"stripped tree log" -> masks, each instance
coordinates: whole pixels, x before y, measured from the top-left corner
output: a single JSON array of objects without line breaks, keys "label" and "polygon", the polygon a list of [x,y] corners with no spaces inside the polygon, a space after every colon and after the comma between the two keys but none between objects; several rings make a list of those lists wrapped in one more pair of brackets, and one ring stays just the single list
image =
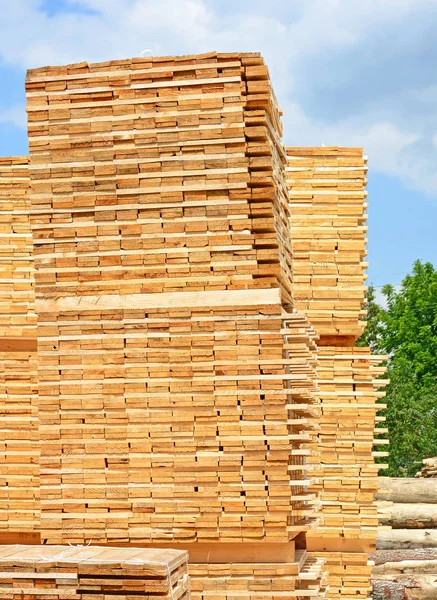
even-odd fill
[{"label": "stripped tree log", "polygon": [[437,559],[433,559],[429,560],[410,560],[387,562],[373,567],[373,574],[378,577],[382,575],[410,574],[425,575],[433,575],[437,574]]},{"label": "stripped tree log", "polygon": [[376,500],[384,500],[396,503],[414,503],[437,504],[437,479],[429,478],[430,479],[410,478],[380,478],[379,483],[379,490],[376,496]]},{"label": "stripped tree log", "polygon": [[390,508],[391,515],[380,520],[381,525],[388,525],[395,529],[430,529],[437,528],[437,504],[395,503]]},{"label": "stripped tree log", "polygon": [[437,575],[385,575],[372,579],[372,588],[373,586],[372,596],[373,600],[437,600]]},{"label": "stripped tree log", "polygon": [[420,548],[416,549],[405,549],[383,550],[378,550],[375,552],[369,554],[369,559],[376,565],[380,565],[388,562],[413,561],[437,560],[437,549],[429,548]]},{"label": "stripped tree log", "polygon": [[405,549],[428,548],[437,548],[437,530],[429,529],[414,530],[412,529],[395,529],[391,530],[381,530],[378,532],[377,545],[377,549]]}]

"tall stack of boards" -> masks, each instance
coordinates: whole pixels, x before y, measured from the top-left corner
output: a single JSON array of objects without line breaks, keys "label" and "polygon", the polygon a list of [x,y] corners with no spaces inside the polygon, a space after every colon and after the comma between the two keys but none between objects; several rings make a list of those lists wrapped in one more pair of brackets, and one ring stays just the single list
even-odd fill
[{"label": "tall stack of boards", "polygon": [[[360,149],[283,147],[281,116],[263,59],[258,53],[136,58],[95,64],[84,63],[30,70],[26,82],[30,159],[0,159],[1,283],[6,294],[0,308],[4,362],[3,414],[6,418],[1,493],[0,542],[55,545],[79,544],[188,551],[191,595],[195,600],[247,598],[367,598],[370,586],[367,552],[374,548],[378,515],[374,499],[377,471],[373,451],[380,369],[368,349],[353,347],[363,328],[365,232],[365,161]],[[184,583],[178,598],[189,594]]]},{"label": "tall stack of boards", "polygon": [[[318,333],[318,380],[321,409],[320,427],[315,443],[307,445],[314,451],[307,461],[311,467],[310,473],[318,482],[310,488],[318,495],[321,506],[321,522],[307,536],[307,547],[313,557],[325,557],[329,586],[329,597],[336,600],[369,597],[371,566],[366,553],[375,550],[378,521],[378,509],[375,499],[378,471],[386,465],[374,463],[374,457],[387,455],[384,451],[374,451],[374,446],[384,445],[388,440],[374,439],[376,425],[385,419],[376,415],[385,406],[379,402],[385,394],[380,389],[387,381],[379,379],[385,369],[379,366],[384,357],[372,356],[369,348],[356,346],[356,341],[363,331],[366,241],[366,186],[367,160],[360,148],[323,147],[287,147],[287,179],[290,201],[291,225],[294,253],[294,278],[295,306],[306,314]],[[386,429],[378,428],[378,433],[385,433]]]},{"label": "tall stack of boards", "polygon": [[40,516],[39,511],[39,464],[37,398],[36,327],[32,233],[30,227],[30,211],[28,157],[0,158],[0,422],[0,542],[19,543],[23,534],[29,542],[39,541]]}]

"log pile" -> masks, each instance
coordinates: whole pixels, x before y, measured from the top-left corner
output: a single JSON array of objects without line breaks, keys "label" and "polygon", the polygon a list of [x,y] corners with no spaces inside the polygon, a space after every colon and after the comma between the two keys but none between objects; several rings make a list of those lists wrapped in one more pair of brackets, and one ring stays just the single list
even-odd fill
[{"label": "log pile", "polygon": [[3,598],[37,600],[44,598],[68,600],[82,600],[96,598],[117,598],[121,600],[129,598],[143,598],[165,600],[189,600],[188,556],[186,552],[175,550],[161,550],[130,548],[115,548],[93,547],[81,548],[66,546],[3,546],[0,550],[0,590]]},{"label": "log pile", "polygon": [[377,552],[372,557],[375,562],[373,572],[374,596],[376,600],[383,596],[394,600],[397,596],[417,598],[421,600],[435,600],[437,596],[437,483],[434,479],[398,478],[380,478],[377,500],[391,504],[390,514],[381,521],[383,526],[378,535]]},{"label": "log pile", "polygon": [[378,500],[391,503],[390,515],[380,521],[383,526],[378,535],[378,549],[387,550],[428,548],[437,547],[437,482],[432,478],[427,479],[405,478],[380,478],[379,485]]},{"label": "log pile", "polygon": [[[281,141],[280,115],[263,60],[258,54],[211,54],[199,56],[138,59],[32,70],[27,77],[32,222],[38,322],[39,413],[41,444],[41,536],[45,543],[82,543],[91,538],[99,543],[143,544],[189,548],[199,598],[209,597],[214,589],[223,599],[234,595],[234,590],[284,592],[301,597],[320,595],[322,560],[295,554],[294,538],[315,525],[314,509],[304,462],[309,452],[304,446],[315,435],[311,419],[317,417],[316,334],[305,316],[290,309],[292,298],[292,259],[287,188],[284,175],[286,157]],[[210,581],[216,569],[225,576]]]}]

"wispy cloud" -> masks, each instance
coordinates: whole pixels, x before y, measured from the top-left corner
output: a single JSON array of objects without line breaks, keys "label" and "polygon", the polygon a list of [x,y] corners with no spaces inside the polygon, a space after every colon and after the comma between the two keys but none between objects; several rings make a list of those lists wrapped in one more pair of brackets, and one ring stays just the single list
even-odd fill
[{"label": "wispy cloud", "polygon": [[[437,174],[434,167],[437,161],[437,83],[435,73],[437,57],[437,0],[305,0],[270,0],[269,4],[260,0],[233,2],[226,0],[71,0],[64,0],[64,9],[49,15],[41,0],[16,0],[1,7],[0,60],[8,65],[23,68],[85,60],[98,61],[139,55],[144,48],[151,48],[154,54],[179,54],[209,51],[260,50],[268,62],[278,97],[284,110],[285,142],[294,145],[312,144],[363,145],[370,156],[372,169],[399,177],[404,183],[437,198]],[[22,124],[19,107],[7,107],[0,119]]]},{"label": "wispy cloud", "polygon": [[27,125],[25,107],[24,105],[17,105],[10,107],[4,107],[0,106],[0,123],[10,123],[21,129],[26,129]]}]

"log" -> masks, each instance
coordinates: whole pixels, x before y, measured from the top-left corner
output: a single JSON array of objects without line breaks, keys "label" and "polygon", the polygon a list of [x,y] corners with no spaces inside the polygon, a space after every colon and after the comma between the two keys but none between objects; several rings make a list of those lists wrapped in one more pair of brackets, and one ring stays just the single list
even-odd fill
[{"label": "log", "polygon": [[383,500],[398,503],[416,503],[437,504],[437,479],[430,478],[428,479],[404,478],[380,478],[379,485],[379,490],[376,496],[376,500]]},{"label": "log", "polygon": [[405,549],[428,548],[437,548],[437,530],[429,529],[416,530],[408,529],[395,529],[391,530],[381,530],[378,532],[377,543],[377,549]]},{"label": "log", "polygon": [[390,508],[391,516],[383,518],[380,520],[381,525],[388,525],[395,529],[430,529],[437,528],[437,504],[394,503]]},{"label": "log", "polygon": [[405,600],[406,596],[406,591],[404,585],[401,583],[380,579],[371,579],[372,587],[372,591],[371,596],[373,600]]},{"label": "log", "polygon": [[437,549],[427,548],[420,548],[416,549],[405,549],[383,550],[378,550],[375,552],[369,554],[369,559],[376,565],[380,565],[389,562],[412,561],[437,560]]},{"label": "log", "polygon": [[378,577],[385,575],[408,574],[417,574],[421,575],[428,574],[437,574],[437,559],[432,559],[430,560],[410,560],[387,562],[373,567],[372,574]]},{"label": "log", "polygon": [[411,599],[424,600],[437,600],[437,575],[419,575],[409,576],[387,575],[383,577],[372,579],[372,596],[373,600],[407,600]]}]

